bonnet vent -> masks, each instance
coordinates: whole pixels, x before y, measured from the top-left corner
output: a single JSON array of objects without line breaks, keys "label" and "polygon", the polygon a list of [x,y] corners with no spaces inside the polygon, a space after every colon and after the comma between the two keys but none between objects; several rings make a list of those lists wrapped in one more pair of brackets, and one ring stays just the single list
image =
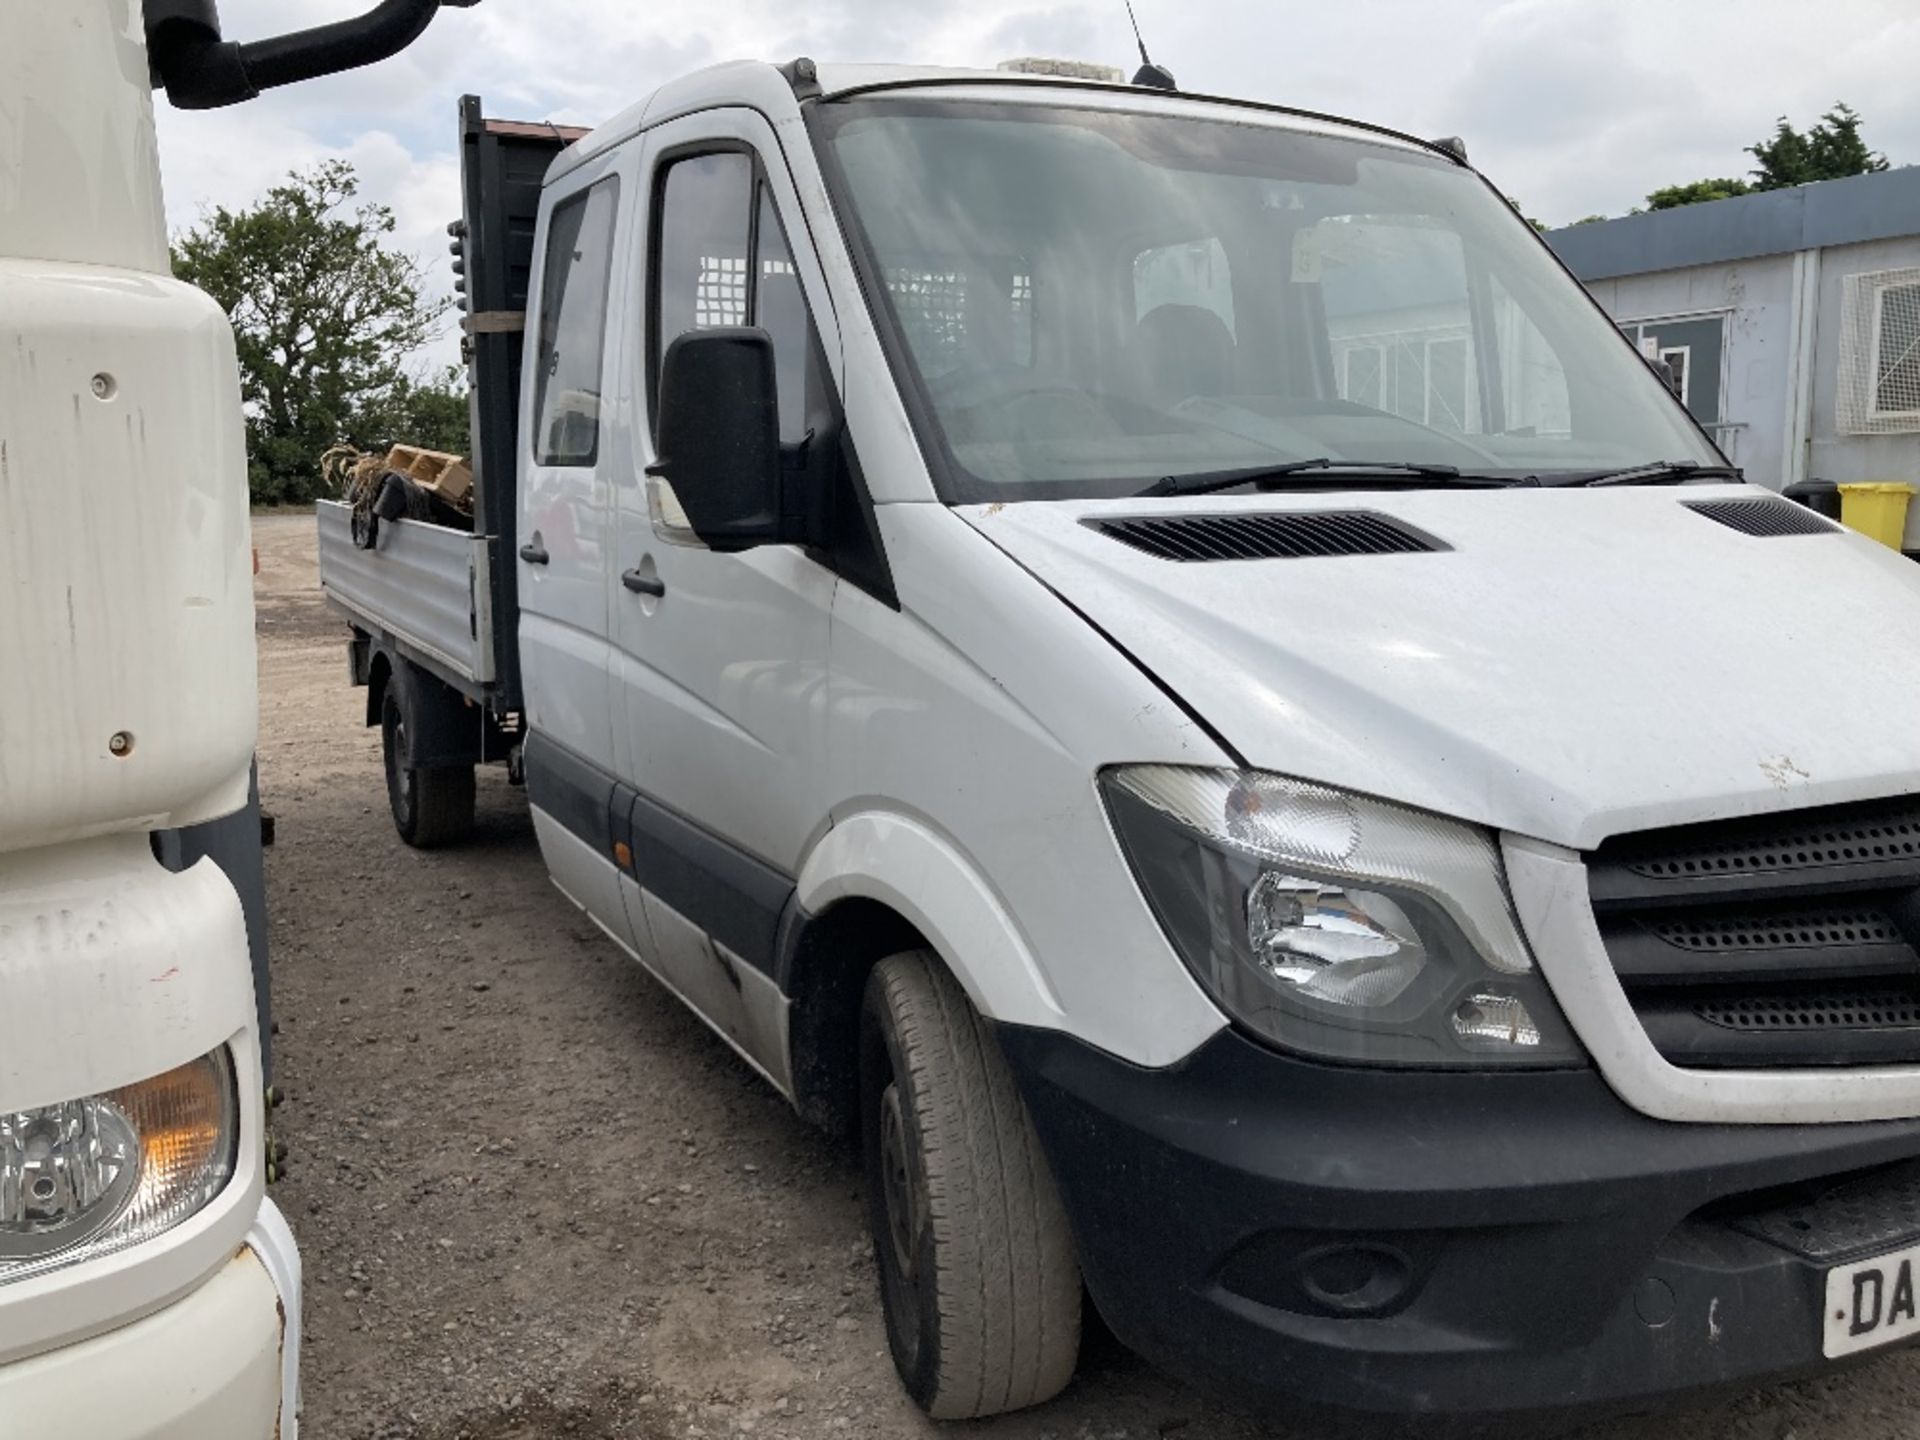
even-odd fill
[{"label": "bonnet vent", "polygon": [[1778,498],[1728,499],[1685,502],[1686,507],[1714,521],[1747,535],[1764,538],[1835,533],[1839,528],[1804,506]]},{"label": "bonnet vent", "polygon": [[1159,558],[1178,561],[1250,560],[1434,552],[1449,549],[1444,544],[1391,518],[1370,512],[1310,512],[1273,514],[1224,513],[1168,517],[1161,516],[1090,520],[1085,523],[1121,542]]}]

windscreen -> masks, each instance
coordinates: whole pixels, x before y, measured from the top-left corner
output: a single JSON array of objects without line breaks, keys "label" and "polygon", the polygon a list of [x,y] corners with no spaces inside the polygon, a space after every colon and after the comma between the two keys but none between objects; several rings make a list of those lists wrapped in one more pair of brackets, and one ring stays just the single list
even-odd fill
[{"label": "windscreen", "polygon": [[1001,103],[865,98],[818,108],[821,149],[863,263],[943,496],[951,501],[1129,494],[1164,477],[1309,460],[1440,465],[1500,476],[1585,472],[1663,461],[1717,463],[1719,458],[1659,381],[1502,198],[1474,174],[1438,156],[1393,143],[1315,133],[1270,121]]}]

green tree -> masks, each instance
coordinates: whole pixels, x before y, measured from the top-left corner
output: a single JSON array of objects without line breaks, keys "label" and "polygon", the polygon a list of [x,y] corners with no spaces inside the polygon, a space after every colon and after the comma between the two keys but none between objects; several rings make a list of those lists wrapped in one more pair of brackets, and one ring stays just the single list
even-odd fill
[{"label": "green tree", "polygon": [[463,455],[470,454],[469,393],[465,372],[450,365],[441,375],[424,379],[403,376],[380,404],[370,405],[361,418],[359,429],[374,436],[369,449],[396,442]]},{"label": "green tree", "polygon": [[318,456],[341,440],[371,449],[397,439],[465,452],[465,398],[452,373],[435,381],[409,371],[415,353],[438,334],[451,298],[429,298],[424,271],[416,260],[391,248],[396,223],[388,207],[357,200],[359,183],[350,164],[332,161],[294,173],[242,211],[216,207],[174,243],[174,273],[206,290],[229,314],[235,330],[248,435],[250,488],[256,504],[310,501],[319,490]]},{"label": "green tree", "polygon": [[1647,208],[1651,210],[1665,210],[1692,204],[1724,199],[1751,193],[1753,187],[1743,180],[1735,178],[1718,178],[1701,180],[1681,185],[1668,186],[1651,192],[1647,197]]},{"label": "green tree", "polygon": [[1796,130],[1784,116],[1778,119],[1774,136],[1747,149],[1760,164],[1753,173],[1757,190],[1768,191],[1820,181],[1883,171],[1889,167],[1886,157],[1869,149],[1860,133],[1862,118],[1842,101],[1804,134]]},{"label": "green tree", "polygon": [[1647,209],[1661,210],[1888,169],[1886,156],[1870,151],[1860,133],[1862,118],[1842,101],[1806,133],[1798,132],[1783,116],[1777,121],[1774,136],[1746,149],[1759,163],[1750,181],[1737,178],[1705,179],[1655,190],[1647,198]]}]

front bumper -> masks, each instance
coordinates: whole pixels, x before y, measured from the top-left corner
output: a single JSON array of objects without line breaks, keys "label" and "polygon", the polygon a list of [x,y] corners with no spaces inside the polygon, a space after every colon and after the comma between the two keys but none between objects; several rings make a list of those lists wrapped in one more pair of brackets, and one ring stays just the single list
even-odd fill
[{"label": "front bumper", "polygon": [[1421,1073],[1336,1068],[1288,1058],[1226,1031],[1170,1070],[1142,1070],[1057,1033],[1002,1026],[1000,1033],[1074,1224],[1085,1281],[1103,1317],[1122,1341],[1167,1369],[1229,1392],[1380,1415],[1466,1418],[1637,1407],[1693,1391],[1821,1369],[1825,1268],[1920,1240],[1911,1210],[1849,1237],[1843,1254],[1786,1222],[1800,1185],[1920,1157],[1920,1122],[1771,1127],[1669,1124],[1634,1113],[1592,1071]]},{"label": "front bumper", "polygon": [[297,1440],[300,1270],[290,1231],[271,1202],[266,1200],[245,1245],[213,1276],[178,1301],[131,1324],[0,1368],[0,1437],[70,1435],[106,1440]]}]

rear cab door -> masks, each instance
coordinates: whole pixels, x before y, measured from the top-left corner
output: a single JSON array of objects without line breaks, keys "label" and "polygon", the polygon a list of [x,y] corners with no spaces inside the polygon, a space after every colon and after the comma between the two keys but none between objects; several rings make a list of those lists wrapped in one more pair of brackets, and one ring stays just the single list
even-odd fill
[{"label": "rear cab door", "polygon": [[544,854],[555,881],[604,925],[625,937],[625,925],[607,835],[614,760],[606,575],[611,556],[613,399],[620,394],[622,327],[610,322],[627,304],[629,266],[622,261],[632,238],[619,167],[632,147],[615,147],[551,183],[543,198],[522,393],[518,535],[519,647],[525,708],[528,789]]}]

